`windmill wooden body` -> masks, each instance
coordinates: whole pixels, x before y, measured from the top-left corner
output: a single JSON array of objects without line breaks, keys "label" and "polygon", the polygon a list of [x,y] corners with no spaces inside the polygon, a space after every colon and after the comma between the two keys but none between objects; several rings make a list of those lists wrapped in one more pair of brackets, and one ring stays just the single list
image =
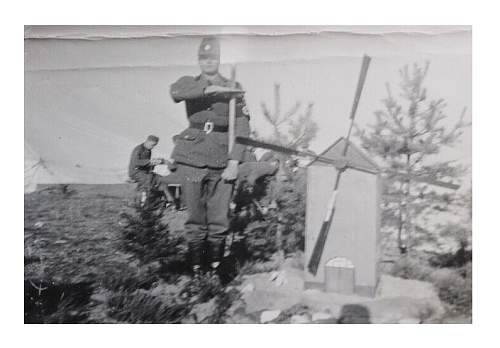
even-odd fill
[{"label": "windmill wooden body", "polygon": [[[318,271],[315,275],[305,269],[305,280],[306,288],[316,288],[324,290],[332,290],[352,287],[355,293],[370,296],[374,294],[378,281],[378,261],[379,247],[381,178],[378,166],[366,156],[353,144],[349,143],[345,158],[353,165],[364,170],[349,167],[342,174],[341,188],[338,194],[335,212],[319,264]],[[338,171],[334,166],[318,161],[312,161],[307,168],[307,196],[305,246],[305,259],[310,260],[324,217],[326,207],[334,186],[334,181]],[[353,284],[330,284],[324,280],[328,271],[327,262],[339,258],[346,259],[353,265],[349,267],[354,274]],[[340,138],[319,156],[332,160],[340,158],[346,142],[346,138]]]}]

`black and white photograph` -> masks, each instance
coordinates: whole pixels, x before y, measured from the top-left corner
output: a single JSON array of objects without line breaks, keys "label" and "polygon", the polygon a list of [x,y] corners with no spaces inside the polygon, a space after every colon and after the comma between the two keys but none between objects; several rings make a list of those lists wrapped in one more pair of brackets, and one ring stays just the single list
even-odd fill
[{"label": "black and white photograph", "polygon": [[24,25],[24,324],[472,324],[472,299],[472,25],[351,25]]}]

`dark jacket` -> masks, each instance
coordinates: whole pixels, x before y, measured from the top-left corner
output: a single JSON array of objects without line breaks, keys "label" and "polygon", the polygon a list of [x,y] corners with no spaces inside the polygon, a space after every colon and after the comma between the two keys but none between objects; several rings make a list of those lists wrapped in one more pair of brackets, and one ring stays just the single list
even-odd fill
[{"label": "dark jacket", "polygon": [[129,169],[129,175],[132,179],[137,172],[143,172],[150,173],[154,167],[150,164],[151,154],[151,150],[148,149],[142,144],[136,146],[133,150],[130,158]]},{"label": "dark jacket", "polygon": [[[226,167],[228,158],[242,162],[245,146],[238,144],[234,145],[232,152],[228,155],[228,131],[213,131],[208,134],[203,130],[189,127],[174,138],[175,146],[171,157],[178,162],[197,167],[203,167],[222,168]],[[212,84],[223,86],[231,86],[231,81],[219,75],[213,83],[209,81],[201,75],[196,77],[185,76],[181,78],[171,86],[171,96],[175,102],[185,101],[187,116],[190,123],[202,124],[208,121],[213,122],[215,126],[227,127],[229,120],[229,98],[220,96],[208,96],[204,95],[204,89]],[[248,137],[250,132],[249,119],[250,117],[243,97],[237,97],[236,105],[235,135]],[[241,85],[236,82],[236,87],[241,89]]]}]

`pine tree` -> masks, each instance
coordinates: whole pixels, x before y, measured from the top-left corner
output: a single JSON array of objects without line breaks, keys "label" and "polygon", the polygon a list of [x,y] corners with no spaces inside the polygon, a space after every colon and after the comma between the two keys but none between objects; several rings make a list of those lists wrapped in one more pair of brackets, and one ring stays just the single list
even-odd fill
[{"label": "pine tree", "polygon": [[459,214],[459,219],[455,221],[452,221],[440,226],[439,234],[440,240],[443,240],[447,245],[452,244],[449,242],[455,242],[459,249],[466,250],[470,249],[472,241],[472,191],[470,188],[462,194],[457,195],[457,199],[454,202],[454,208]]},{"label": "pine tree", "polygon": [[[313,103],[309,102],[304,111],[299,113],[302,104],[298,101],[289,109],[285,113],[282,112],[280,84],[276,83],[274,86],[274,109],[272,112],[264,102],[261,103],[262,112],[266,121],[272,126],[272,134],[266,137],[262,137],[256,134],[257,137],[267,142],[296,149],[306,150],[310,147],[310,143],[316,136],[318,127],[312,118]],[[286,165],[287,161],[287,157],[277,154],[281,164],[280,172],[288,173],[288,169]]]},{"label": "pine tree", "polygon": [[[263,194],[259,194],[254,190],[251,196],[267,211],[265,220],[260,216],[250,218],[245,228],[250,252],[256,258],[266,258],[277,251],[282,254],[304,249],[305,199],[305,172],[299,168],[296,160],[275,152],[273,156],[280,161],[280,169],[275,177],[266,179],[265,183],[261,183],[264,189]],[[274,104],[272,112],[265,102],[261,102],[262,112],[265,119],[272,128],[272,133],[268,136],[261,136],[255,131],[253,136],[267,142],[296,149],[307,150],[317,133],[318,127],[312,118],[313,103],[309,102],[304,110],[300,113],[301,105],[298,101],[285,112],[282,112],[281,92],[279,84],[274,84]]]},{"label": "pine tree", "polygon": [[172,235],[167,224],[163,222],[163,216],[165,209],[165,200],[163,196],[153,195],[143,204],[137,203],[133,206],[134,211],[121,213],[124,224],[122,231],[122,247],[124,251],[132,253],[137,257],[142,264],[147,264],[153,262],[159,262],[165,265],[182,262],[185,257],[185,251],[182,245],[182,238]]},{"label": "pine tree", "polygon": [[[375,112],[376,122],[368,127],[368,131],[357,129],[357,134],[364,149],[381,161],[383,169],[390,169],[386,173],[382,204],[383,218],[383,231],[392,237],[395,232],[399,249],[402,254],[422,243],[435,241],[438,233],[433,233],[425,227],[425,220],[436,212],[450,211],[455,193],[411,180],[413,175],[427,176],[439,180],[459,179],[465,169],[454,161],[445,161],[438,157],[443,147],[451,147],[456,144],[467,125],[464,121],[465,108],[457,124],[447,129],[441,122],[447,117],[444,111],[446,104],[443,99],[429,99],[423,83],[429,69],[429,61],[424,66],[415,63],[412,69],[406,66],[400,70],[399,98],[395,97],[391,90],[390,85],[386,84],[387,96],[382,102],[384,108]],[[404,174],[394,174],[395,171]]]}]

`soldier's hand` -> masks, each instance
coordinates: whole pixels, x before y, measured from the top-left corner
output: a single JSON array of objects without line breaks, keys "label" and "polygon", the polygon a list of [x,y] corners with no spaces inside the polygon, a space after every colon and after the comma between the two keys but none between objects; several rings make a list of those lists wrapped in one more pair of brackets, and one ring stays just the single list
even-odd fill
[{"label": "soldier's hand", "polygon": [[238,175],[238,161],[233,160],[229,160],[227,166],[221,175],[221,178],[226,181],[230,182],[236,180]]},{"label": "soldier's hand", "polygon": [[163,164],[165,160],[161,158],[155,158],[151,160],[151,164],[154,165],[158,165]]}]

